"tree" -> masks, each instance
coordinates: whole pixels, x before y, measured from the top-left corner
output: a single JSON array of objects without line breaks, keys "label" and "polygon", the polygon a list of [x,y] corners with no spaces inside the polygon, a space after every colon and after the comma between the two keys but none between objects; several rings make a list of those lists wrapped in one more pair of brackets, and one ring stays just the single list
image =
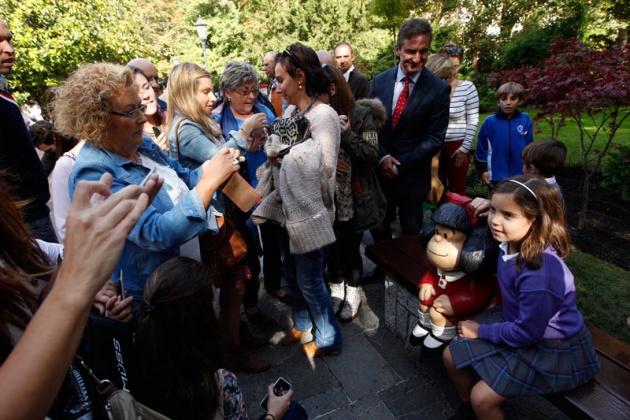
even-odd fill
[{"label": "tree", "polygon": [[542,109],[537,118],[545,119],[555,125],[554,132],[556,137],[565,119],[572,119],[579,126],[582,155],[582,167],[584,175],[581,209],[577,230],[583,229],[587,216],[589,186],[592,176],[599,171],[604,156],[608,153],[619,127],[630,114],[630,45],[622,46],[617,45],[597,50],[588,47],[576,39],[556,41],[549,49],[549,57],[536,67],[525,67],[519,70],[500,74],[500,78],[510,77],[515,80],[520,80],[527,88],[526,100],[529,105]]},{"label": "tree", "polygon": [[83,63],[101,61],[124,63],[135,56],[145,54],[147,45],[135,29],[141,26],[139,20],[127,11],[135,9],[135,4],[130,0],[93,0],[89,2],[81,2],[74,0],[57,0],[53,2],[42,0],[0,0],[0,7],[13,34],[17,60],[14,73],[11,77],[11,86],[17,98],[23,100],[30,96],[36,99],[41,99],[46,88],[55,85]]}]

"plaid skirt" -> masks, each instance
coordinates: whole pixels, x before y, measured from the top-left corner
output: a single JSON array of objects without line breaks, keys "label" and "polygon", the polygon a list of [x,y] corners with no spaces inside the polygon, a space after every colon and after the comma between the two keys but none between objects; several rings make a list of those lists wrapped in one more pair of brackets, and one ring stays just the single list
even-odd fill
[{"label": "plaid skirt", "polygon": [[[520,348],[513,348],[504,344],[496,345],[486,340],[458,338],[451,343],[449,347],[455,366],[460,369],[470,365],[479,377],[497,393],[505,398],[515,396],[548,394],[570,390],[589,381],[599,370],[600,363],[592,344],[590,332],[583,326],[580,332],[569,338],[556,340],[545,339],[532,346]],[[502,309],[499,305],[473,319],[481,324],[488,324],[503,322]]]}]

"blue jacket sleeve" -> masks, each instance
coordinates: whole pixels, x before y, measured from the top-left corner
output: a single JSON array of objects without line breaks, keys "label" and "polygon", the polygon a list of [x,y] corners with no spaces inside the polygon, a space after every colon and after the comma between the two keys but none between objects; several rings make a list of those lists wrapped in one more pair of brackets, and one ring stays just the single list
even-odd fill
[{"label": "blue jacket sleeve", "polygon": [[[184,196],[175,207],[165,191],[160,191],[153,201],[145,211],[129,234],[127,239],[144,249],[159,251],[179,246],[205,231],[218,231],[212,207],[206,210],[196,190],[192,189],[188,195]],[[115,193],[129,184],[116,178],[114,173],[103,166],[96,165],[80,167],[78,171],[72,173],[69,186],[70,194],[72,196],[77,183],[81,180],[99,180],[103,173],[110,172],[114,177],[111,189]],[[189,181],[199,178],[200,169],[192,172]]]},{"label": "blue jacket sleeve", "polygon": [[479,174],[481,174],[488,171],[488,143],[487,123],[488,119],[486,119],[482,125],[479,132],[477,146],[475,152],[475,166]]},{"label": "blue jacket sleeve", "polygon": [[230,132],[230,140],[220,146],[211,141],[203,130],[198,126],[191,124],[182,123],[179,128],[178,141],[179,139],[179,150],[180,156],[196,161],[200,164],[210,159],[222,148],[238,148],[241,152],[245,152],[247,145],[246,140],[236,131]]}]

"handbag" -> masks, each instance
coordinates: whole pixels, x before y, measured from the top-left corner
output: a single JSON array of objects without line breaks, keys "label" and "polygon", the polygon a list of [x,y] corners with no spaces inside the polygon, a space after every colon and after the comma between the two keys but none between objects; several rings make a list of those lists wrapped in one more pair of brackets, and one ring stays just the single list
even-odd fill
[{"label": "handbag", "polygon": [[290,152],[292,147],[305,141],[311,137],[310,122],[304,115],[310,108],[317,98],[315,96],[308,105],[300,112],[290,117],[277,118],[268,128],[269,135],[276,134],[279,138],[281,143],[289,147],[287,147],[280,151],[279,157],[283,157]]},{"label": "handbag", "polygon": [[204,264],[211,268],[215,287],[221,288],[223,283],[222,275],[229,268],[247,256],[247,246],[245,240],[230,221],[221,216],[216,216],[217,223],[219,230],[217,234],[206,233],[199,235],[199,244],[201,259]]},{"label": "handbag", "polygon": [[108,380],[101,380],[96,376],[85,362],[80,356],[75,355],[75,363],[83,368],[95,383],[98,394],[102,397],[103,403],[102,410],[94,410],[95,418],[99,418],[113,420],[169,420],[169,418],[144,405],[139,402],[128,392],[117,388]]}]

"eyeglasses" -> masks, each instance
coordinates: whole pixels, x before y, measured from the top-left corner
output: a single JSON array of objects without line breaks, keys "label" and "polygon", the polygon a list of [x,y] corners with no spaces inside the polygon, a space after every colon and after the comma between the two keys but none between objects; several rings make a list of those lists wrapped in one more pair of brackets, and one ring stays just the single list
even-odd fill
[{"label": "eyeglasses", "polygon": [[138,113],[143,114],[144,114],[145,111],[147,107],[145,104],[141,104],[138,108],[128,112],[121,112],[111,111],[110,113],[112,114],[121,116],[125,118],[130,119],[137,118]]},{"label": "eyeglasses", "polygon": [[150,82],[154,80],[158,85],[160,84],[162,80],[158,77],[160,76],[148,76],[147,79]]},{"label": "eyeglasses", "polygon": [[244,97],[246,97],[252,94],[257,97],[260,91],[259,88],[253,88],[249,89],[245,88],[240,90],[235,90],[235,92]]},{"label": "eyeglasses", "polygon": [[462,47],[448,46],[450,47],[446,47],[446,53],[450,56],[456,56],[460,57],[462,56],[464,51]]}]

